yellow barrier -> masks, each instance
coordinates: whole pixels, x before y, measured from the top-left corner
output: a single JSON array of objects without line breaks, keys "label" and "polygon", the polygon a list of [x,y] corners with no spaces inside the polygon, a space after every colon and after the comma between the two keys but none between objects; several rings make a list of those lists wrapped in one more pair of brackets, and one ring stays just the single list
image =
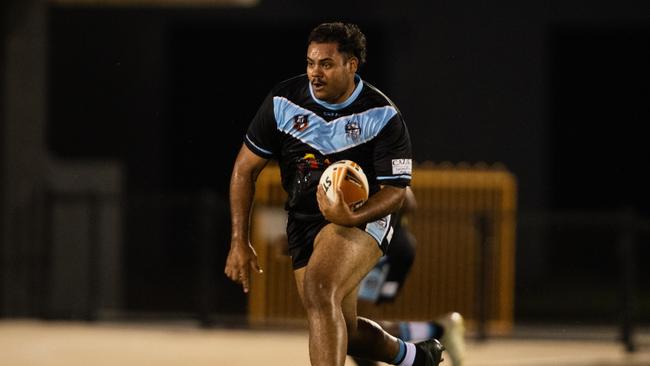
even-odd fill
[{"label": "yellow barrier", "polygon": [[[513,319],[516,186],[515,177],[504,169],[462,166],[420,166],[414,169],[412,187],[418,203],[417,211],[409,216],[409,228],[417,239],[416,258],[410,275],[396,302],[378,307],[360,302],[359,313],[375,319],[396,320],[430,320],[447,311],[459,311],[464,315],[471,328],[479,317],[481,300],[477,297],[482,284],[485,295],[483,299],[488,332],[503,333],[511,330]],[[252,222],[253,242],[265,273],[254,278],[249,299],[249,319],[252,323],[303,322],[305,314],[296,291],[289,259],[274,242],[283,240],[284,219],[282,208],[286,195],[280,185],[278,167],[270,166],[263,171],[257,182],[256,204]],[[481,235],[480,220],[484,220],[487,236]],[[484,260],[485,276],[480,271],[479,259]],[[482,243],[487,244],[482,251]]]}]

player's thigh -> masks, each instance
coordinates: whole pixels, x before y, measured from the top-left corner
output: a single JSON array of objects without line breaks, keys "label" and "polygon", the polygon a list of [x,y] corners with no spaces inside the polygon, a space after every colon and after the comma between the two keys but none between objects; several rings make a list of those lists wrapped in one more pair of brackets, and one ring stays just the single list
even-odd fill
[{"label": "player's thigh", "polygon": [[357,228],[352,228],[329,224],[320,231],[315,240],[313,253],[306,268],[304,282],[310,282],[315,281],[326,290],[333,291],[337,299],[342,301],[344,297],[354,290],[366,274],[370,271],[381,256],[382,252],[374,238],[367,233]]}]

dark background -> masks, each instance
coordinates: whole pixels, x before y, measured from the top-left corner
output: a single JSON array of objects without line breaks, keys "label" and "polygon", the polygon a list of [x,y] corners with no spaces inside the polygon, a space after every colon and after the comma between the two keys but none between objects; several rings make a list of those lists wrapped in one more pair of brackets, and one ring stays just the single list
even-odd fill
[{"label": "dark background", "polygon": [[[650,119],[650,8],[645,2],[567,1],[515,1],[479,4],[471,2],[435,2],[404,7],[394,2],[332,1],[318,6],[298,1],[264,1],[256,8],[103,8],[46,6],[46,118],[44,139],[47,153],[64,160],[109,159],[124,163],[127,209],[124,237],[124,311],[186,312],[194,308],[194,268],[202,248],[189,240],[193,227],[190,209],[179,209],[172,204],[151,205],[190,193],[212,191],[219,202],[226,202],[230,171],[247,125],[269,89],[277,82],[304,71],[305,40],[309,30],[322,21],[339,20],[357,22],[368,36],[368,66],[361,70],[361,76],[385,92],[401,109],[412,135],[415,161],[503,164],[518,178],[518,206],[516,318],[520,320],[570,319],[580,322],[608,322],[617,317],[620,265],[615,261],[617,229],[584,225],[546,226],[545,215],[573,211],[589,222],[591,215],[627,212],[646,220],[650,217],[648,168],[650,163],[646,125]],[[243,296],[220,275],[228,239],[227,210],[214,248],[214,276],[219,279],[215,309],[221,312],[242,314]],[[639,277],[642,320],[649,320],[647,276],[642,270]],[[648,234],[639,234],[638,264],[648,257]],[[171,222],[179,223],[179,229],[168,229]]]}]

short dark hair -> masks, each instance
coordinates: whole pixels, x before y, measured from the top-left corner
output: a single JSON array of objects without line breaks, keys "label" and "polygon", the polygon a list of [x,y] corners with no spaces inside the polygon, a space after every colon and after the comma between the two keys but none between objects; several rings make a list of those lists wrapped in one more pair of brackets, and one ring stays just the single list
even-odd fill
[{"label": "short dark hair", "polygon": [[337,43],[339,52],[347,55],[348,57],[353,56],[357,58],[359,62],[359,66],[363,65],[366,61],[366,38],[357,25],[349,23],[335,22],[330,23],[323,23],[314,28],[311,32],[308,38],[308,45],[313,42],[318,43]]}]

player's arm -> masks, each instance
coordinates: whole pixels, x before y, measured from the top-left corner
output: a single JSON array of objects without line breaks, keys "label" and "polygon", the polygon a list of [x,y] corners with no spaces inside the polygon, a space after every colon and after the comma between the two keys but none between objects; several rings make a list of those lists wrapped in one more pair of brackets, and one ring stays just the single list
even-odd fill
[{"label": "player's arm", "polygon": [[257,263],[257,256],[250,242],[249,233],[250,216],[255,192],[255,182],[259,174],[268,161],[252,152],[247,146],[243,145],[234,164],[230,185],[230,200],[232,225],[231,244],[224,272],[232,280],[242,285],[244,292],[248,292],[249,288],[250,270],[252,269],[259,273],[263,272]]},{"label": "player's arm", "polygon": [[353,221],[355,222],[355,226],[360,224],[377,220],[399,210],[403,204],[406,192],[406,188],[388,185],[382,185],[380,190],[369,198],[367,202],[358,209],[352,212]]},{"label": "player's arm", "polygon": [[352,227],[377,220],[399,210],[404,200],[405,194],[405,188],[387,185],[381,186],[380,190],[369,198],[359,209],[352,211],[342,199],[343,195],[339,188],[336,198],[333,202],[329,201],[322,187],[319,184],[317,196],[320,209],[327,220],[331,222],[339,225]]},{"label": "player's arm", "polygon": [[411,213],[417,209],[417,202],[414,194],[409,185],[405,189],[405,195],[401,210],[402,210],[402,213],[406,214]]}]

